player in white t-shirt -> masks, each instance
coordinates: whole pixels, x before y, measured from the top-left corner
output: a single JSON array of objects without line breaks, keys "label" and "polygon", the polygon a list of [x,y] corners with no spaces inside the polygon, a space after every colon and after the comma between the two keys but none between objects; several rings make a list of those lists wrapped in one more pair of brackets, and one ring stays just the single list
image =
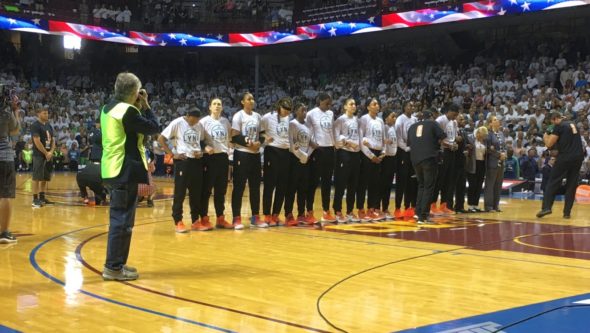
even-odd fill
[{"label": "player in white t-shirt", "polygon": [[[316,221],[314,220],[308,221],[305,215],[309,175],[309,158],[314,149],[311,130],[305,122],[307,111],[305,104],[301,103],[296,103],[293,109],[296,117],[289,123],[290,159],[291,169],[289,175],[289,184],[285,199],[285,204],[286,226],[294,226],[298,224],[304,224],[313,225]],[[296,193],[297,195],[297,208],[298,214],[296,221],[292,213]]]},{"label": "player in white t-shirt", "polygon": [[[167,154],[173,154],[174,164],[174,196],[172,208],[172,215],[177,233],[185,233],[189,231],[183,222],[183,203],[188,189],[189,195],[189,202],[191,213],[191,222],[193,230],[205,231],[213,229],[210,224],[203,225],[199,223],[201,196],[203,181],[203,166],[202,159],[203,153],[201,143],[204,137],[203,132],[203,127],[198,123],[201,116],[200,110],[193,106],[186,115],[174,119],[162,132],[158,138],[158,141]],[[168,143],[169,139],[173,141],[174,150],[170,149]]]},{"label": "player in white t-shirt", "polygon": [[290,171],[289,136],[289,116],[292,106],[292,102],[290,98],[284,97],[277,102],[276,111],[268,113],[262,117],[261,126],[261,130],[266,138],[264,152],[264,172],[263,207],[264,221],[270,226],[277,226],[281,223],[279,219],[279,214],[283,205],[288,185],[288,175]]},{"label": "player in white t-shirt", "polygon": [[397,116],[397,114],[391,110],[384,110],[382,115],[385,125],[385,155],[382,160],[381,165],[381,184],[382,188],[381,197],[381,210],[384,214],[387,220],[394,220],[394,215],[389,210],[389,206],[390,202],[392,183],[395,176],[397,164],[396,156],[397,152],[397,140],[395,128],[395,123]]},{"label": "player in white t-shirt", "polygon": [[251,211],[251,221],[250,226],[254,226],[262,228],[268,227],[268,224],[259,217],[260,201],[261,165],[260,147],[264,142],[265,137],[260,135],[260,127],[261,117],[258,113],[253,111],[255,104],[254,96],[248,92],[243,95],[241,102],[244,108],[234,115],[232,119],[232,141],[236,146],[234,153],[233,164],[233,181],[232,202],[233,222],[235,229],[243,229],[241,218],[242,197],[247,180],[249,187],[249,195]]},{"label": "player in white t-shirt", "polygon": [[318,106],[307,113],[305,122],[309,125],[317,147],[312,154],[310,164],[310,175],[307,202],[308,215],[307,216],[308,221],[315,221],[313,214],[313,205],[315,197],[315,192],[321,178],[321,195],[323,214],[320,221],[330,223],[336,222],[336,218],[330,212],[330,196],[334,166],[335,154],[334,145],[335,143],[333,131],[334,115],[330,109],[332,105],[332,98],[326,93],[320,93],[317,98]]},{"label": "player in white t-shirt", "polygon": [[230,142],[231,125],[228,120],[222,116],[223,106],[220,98],[213,98],[210,103],[209,107],[210,115],[203,118],[199,122],[203,128],[206,147],[206,152],[203,163],[204,167],[204,176],[202,198],[200,207],[201,209],[201,224],[205,225],[209,224],[208,210],[209,206],[209,199],[214,189],[214,204],[216,215],[216,228],[231,229],[235,227],[225,219],[225,198],[228,182]]},{"label": "player in white t-shirt", "polygon": [[[367,112],[359,121],[359,133],[361,140],[361,173],[357,193],[357,205],[359,218],[364,222],[373,221],[380,221],[385,219],[385,215],[380,211],[381,187],[380,183],[381,165],[382,160],[385,156],[385,126],[383,120],[377,116],[380,109],[379,101],[375,98],[370,98],[366,104]],[[367,210],[364,209],[365,198],[365,194],[367,198]]]},{"label": "player in white t-shirt", "polygon": [[[336,217],[338,223],[357,222],[361,221],[353,213],[354,206],[360,172],[360,143],[358,119],[355,115],[357,109],[355,99],[349,98],[344,101],[344,114],[337,119],[334,124],[334,134],[337,149],[336,154],[336,160],[334,180],[335,186],[335,191],[333,205]],[[347,207],[346,214],[342,214],[342,199],[346,189],[346,201]]]}]

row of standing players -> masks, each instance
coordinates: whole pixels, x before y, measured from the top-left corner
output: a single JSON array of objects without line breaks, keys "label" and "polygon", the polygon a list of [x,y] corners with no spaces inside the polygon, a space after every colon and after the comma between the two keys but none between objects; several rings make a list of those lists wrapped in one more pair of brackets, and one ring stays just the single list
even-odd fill
[{"label": "row of standing players", "polygon": [[[275,111],[262,116],[254,111],[255,102],[252,94],[246,92],[241,101],[243,108],[233,116],[231,123],[221,116],[223,102],[215,97],[210,103],[210,116],[201,117],[199,109],[193,108],[187,114],[172,121],[159,136],[158,141],[167,153],[174,155],[174,195],[172,215],[178,233],[188,232],[188,227],[183,221],[183,203],[188,189],[192,230],[206,231],[214,228],[208,217],[209,198],[213,193],[216,218],[215,227],[229,229],[243,229],[241,210],[245,186],[248,182],[251,213],[250,225],[262,228],[282,224],[278,215],[284,207],[285,226],[294,226],[299,224],[365,222],[389,219],[412,219],[416,215],[417,183],[410,157],[411,149],[407,142],[408,128],[419,120],[412,115],[416,112],[413,102],[405,103],[403,113],[398,116],[387,110],[378,118],[380,109],[378,99],[369,99],[366,104],[367,113],[358,119],[355,115],[357,110],[355,99],[347,99],[344,104],[344,113],[334,121],[331,96],[322,93],[318,95],[318,106],[308,112],[304,104],[292,102],[288,97],[279,100]],[[464,130],[464,120],[452,104],[447,112],[436,120],[446,135],[445,143],[441,145],[442,159],[438,165],[436,186],[431,201],[433,210],[445,213],[464,211],[465,183],[466,174],[470,184],[468,198],[469,210],[478,211],[478,205],[484,179],[490,183],[485,198],[485,211],[499,211],[499,196],[505,155],[502,151],[503,141],[498,120],[490,120],[490,133],[469,136]],[[228,155],[230,143],[235,145],[233,164],[232,223],[226,221],[224,208],[229,162]],[[323,214],[319,220],[313,214],[315,191],[320,183]],[[395,212],[390,213],[389,204],[393,180],[396,174]],[[475,147],[480,140],[487,148],[482,166],[480,153],[476,160]],[[260,216],[260,184],[263,173],[264,183],[262,209],[263,217]],[[331,214],[329,204],[333,178],[335,191]],[[264,144],[264,161],[261,166],[260,149]],[[346,191],[346,210],[343,211],[342,200]],[[292,214],[297,197],[297,215]],[[435,207],[440,191],[441,205]],[[173,142],[173,150],[169,148],[169,139]],[[405,211],[401,210],[403,200]],[[412,154],[420,154],[420,149]]]}]

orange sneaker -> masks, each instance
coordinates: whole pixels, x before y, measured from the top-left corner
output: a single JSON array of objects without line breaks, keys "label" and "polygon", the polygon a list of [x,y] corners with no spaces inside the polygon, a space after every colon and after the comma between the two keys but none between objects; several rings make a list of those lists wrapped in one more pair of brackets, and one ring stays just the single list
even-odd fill
[{"label": "orange sneaker", "polygon": [[199,231],[208,231],[213,229],[213,227],[211,224],[208,216],[206,216],[201,218],[200,223],[202,227]]},{"label": "orange sneaker", "polygon": [[232,224],[235,230],[242,230],[244,229],[244,225],[242,224],[241,217],[235,217],[233,218],[233,222]]},{"label": "orange sneaker", "polygon": [[336,219],[338,224],[343,224],[348,222],[348,218],[343,215],[342,212],[336,212]]},{"label": "orange sneaker", "polygon": [[273,214],[271,217],[271,223],[273,223],[268,225],[271,226],[278,226],[283,224],[283,223],[280,219],[278,215],[279,214]]},{"label": "orange sneaker", "polygon": [[225,220],[224,216],[218,216],[216,220],[216,228],[223,229],[233,229],[234,227],[234,226]]},{"label": "orange sneaker", "polygon": [[309,211],[306,216],[305,219],[305,224],[310,225],[312,225],[318,222],[317,220],[314,216],[312,211]]},{"label": "orange sneaker", "polygon": [[358,212],[358,217],[361,221],[362,222],[371,222],[372,220],[370,216],[369,212],[368,212],[363,209],[359,209]]},{"label": "orange sneaker", "polygon": [[264,223],[265,223],[270,227],[275,226],[277,225],[274,225],[273,219],[271,215],[264,215]]},{"label": "orange sneaker", "polygon": [[381,221],[385,219],[385,217],[379,210],[371,209],[370,208],[369,217],[371,217],[372,221]]},{"label": "orange sneaker", "polygon": [[186,233],[190,230],[188,230],[183,222],[184,221],[178,221],[175,226],[175,231],[178,233]]},{"label": "orange sneaker", "polygon": [[331,214],[329,210],[328,211],[324,211],[322,216],[321,221],[324,222],[332,223],[336,222],[336,217]]},{"label": "orange sneaker", "polygon": [[415,213],[414,208],[410,207],[411,208],[407,208],[404,212],[404,217],[406,220],[410,220],[414,218]]},{"label": "orange sneaker", "polygon": [[304,215],[298,215],[297,220],[298,224],[306,224],[306,216]]},{"label": "orange sneaker", "polygon": [[440,207],[440,211],[445,214],[454,214],[455,212],[451,209],[447,207],[447,203],[442,203]]},{"label": "orange sneaker", "polygon": [[432,203],[430,209],[430,213],[434,215],[441,215],[443,212],[438,208],[437,207],[436,203]]},{"label": "orange sneaker", "polygon": [[298,221],[295,220],[292,214],[288,214],[286,218],[285,225],[285,226],[289,227],[296,226],[298,225]]},{"label": "orange sneaker", "polygon": [[400,220],[403,219],[404,216],[401,210],[400,209],[396,209],[394,212],[394,216],[396,220]]}]

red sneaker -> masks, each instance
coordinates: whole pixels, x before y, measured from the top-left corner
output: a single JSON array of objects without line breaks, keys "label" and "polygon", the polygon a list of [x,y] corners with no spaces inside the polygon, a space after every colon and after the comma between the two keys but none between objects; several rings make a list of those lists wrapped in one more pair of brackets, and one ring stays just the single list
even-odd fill
[{"label": "red sneaker", "polygon": [[306,224],[306,216],[304,215],[298,215],[297,220],[298,224]]},{"label": "red sneaker", "polygon": [[455,212],[447,207],[447,203],[442,203],[440,207],[440,211],[445,214],[454,214]]},{"label": "red sneaker", "polygon": [[186,233],[190,230],[188,230],[183,222],[184,221],[179,221],[175,226],[175,231],[178,233]]},{"label": "red sneaker", "polygon": [[270,227],[277,226],[274,224],[273,217],[270,215],[265,215],[264,218],[264,223],[265,223]]},{"label": "red sneaker", "polygon": [[233,223],[232,223],[235,230],[243,230],[244,228],[244,227],[241,221],[241,217],[234,217],[233,219]]},{"label": "red sneaker", "polygon": [[206,216],[201,218],[200,223],[202,227],[199,231],[208,231],[213,229],[213,227],[211,224],[208,216]]},{"label": "red sneaker", "polygon": [[329,210],[328,211],[324,211],[322,216],[321,221],[324,222],[332,223],[336,222],[336,217],[331,214]]},{"label": "red sneaker", "polygon": [[314,216],[312,211],[309,211],[306,216],[305,219],[305,224],[310,225],[312,225],[318,222],[317,220]]},{"label": "red sneaker", "polygon": [[411,208],[407,208],[404,212],[404,217],[406,220],[410,220],[414,219],[414,217],[415,213],[414,208],[410,207]]},{"label": "red sneaker", "polygon": [[289,227],[296,226],[298,225],[298,221],[295,220],[292,214],[288,214],[286,218],[285,225],[285,226]]},{"label": "red sneaker", "polygon": [[400,209],[396,209],[394,212],[394,216],[396,220],[400,220],[403,219],[404,216]]},{"label": "red sneaker", "polygon": [[216,228],[223,229],[233,229],[234,227],[233,225],[225,220],[224,216],[218,216],[216,220]]}]

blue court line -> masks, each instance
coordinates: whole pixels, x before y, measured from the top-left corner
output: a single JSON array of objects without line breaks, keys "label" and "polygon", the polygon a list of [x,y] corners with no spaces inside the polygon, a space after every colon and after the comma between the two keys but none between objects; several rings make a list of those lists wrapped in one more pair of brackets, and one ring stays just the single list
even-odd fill
[{"label": "blue court line", "polygon": [[[222,328],[208,324],[195,321],[185,318],[175,316],[168,314],[145,308],[122,302],[95,294],[81,289],[77,290],[83,294],[106,302],[126,307],[132,309],[152,314],[171,319],[181,321],[203,327],[227,333],[238,333],[228,329]],[[38,271],[41,275],[58,284],[65,287],[65,282],[62,281],[43,270],[38,264],[36,260],[36,254],[46,244],[61,237],[86,230],[106,226],[103,224],[80,229],[58,235],[50,238],[37,245],[31,252],[29,256],[29,260],[34,269]]]},{"label": "blue court line", "polygon": [[[547,301],[475,316],[399,331],[398,333],[489,333],[497,332],[502,333],[581,333],[590,331],[590,305],[578,305],[574,302],[590,299],[590,294],[579,295]],[[580,307],[559,309],[565,306],[578,306]]]},{"label": "blue court line", "polygon": [[19,333],[22,331],[18,331],[2,325],[0,323],[0,333]]}]

